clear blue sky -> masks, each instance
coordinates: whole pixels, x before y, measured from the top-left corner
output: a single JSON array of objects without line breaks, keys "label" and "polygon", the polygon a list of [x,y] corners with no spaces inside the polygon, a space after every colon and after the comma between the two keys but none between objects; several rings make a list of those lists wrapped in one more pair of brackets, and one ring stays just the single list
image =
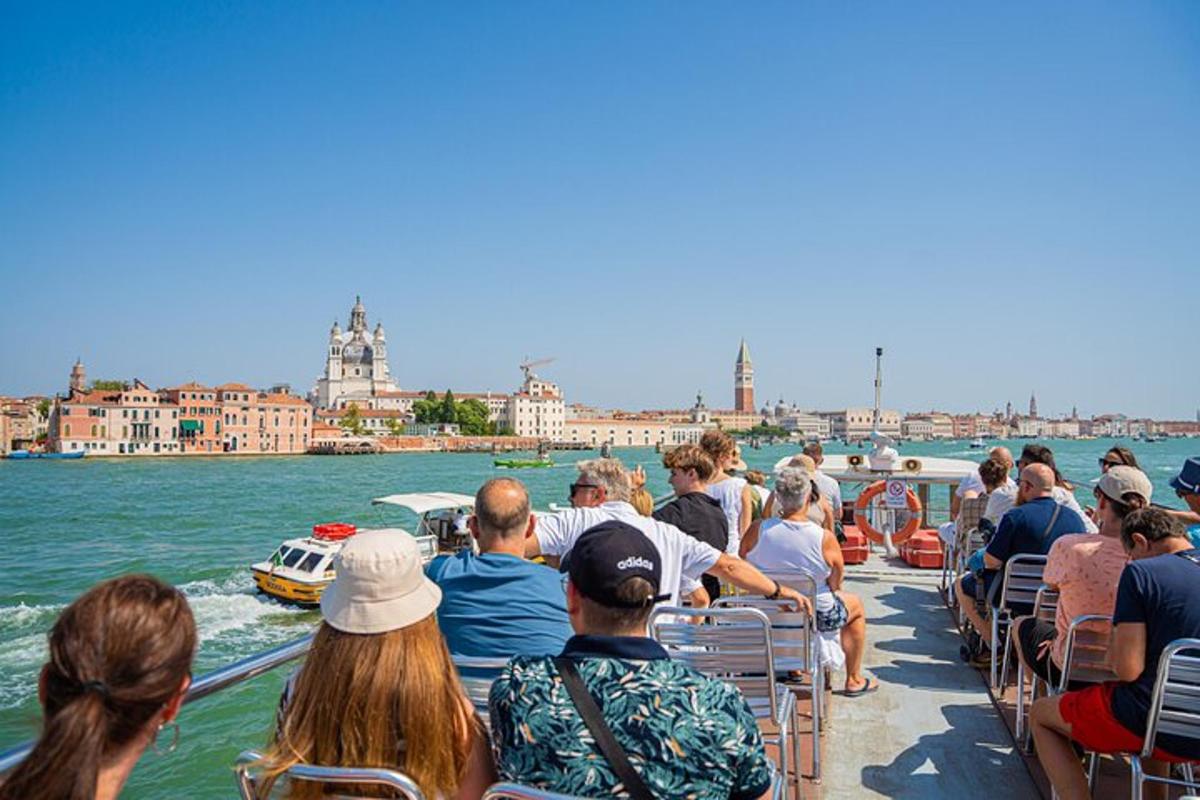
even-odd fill
[{"label": "clear blue sky", "polygon": [[194,379],[310,387],[322,368],[328,328],[362,294],[371,319],[386,323],[393,369],[404,388],[513,389],[523,355],[558,357],[543,375],[561,382],[570,400],[627,408],[685,406],[701,388],[712,406],[732,404],[732,362],[743,335],[756,362],[758,397],[824,408],[871,402],[872,347],[887,347],[885,404],[903,409],[986,410],[1037,391],[1042,413],[1112,411],[1191,419],[1200,403],[1200,3],[1172,3],[311,3],[307,2],[64,4],[3,2],[0,16],[0,394],[61,391],[76,355],[95,377],[139,377],[156,386]]}]

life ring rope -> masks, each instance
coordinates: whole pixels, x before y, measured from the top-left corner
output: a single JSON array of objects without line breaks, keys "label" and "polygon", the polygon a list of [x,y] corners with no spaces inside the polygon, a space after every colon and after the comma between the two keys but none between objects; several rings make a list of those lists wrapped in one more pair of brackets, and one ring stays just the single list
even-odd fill
[{"label": "life ring rope", "polygon": [[[865,512],[875,498],[885,491],[887,482],[882,479],[872,484],[857,497],[854,508],[855,525],[874,543],[883,544],[885,540],[884,533],[871,525]],[[913,515],[904,528],[892,535],[893,544],[898,545],[904,542],[920,528],[922,513],[922,505],[919,498],[911,488],[906,489],[906,507]]]}]

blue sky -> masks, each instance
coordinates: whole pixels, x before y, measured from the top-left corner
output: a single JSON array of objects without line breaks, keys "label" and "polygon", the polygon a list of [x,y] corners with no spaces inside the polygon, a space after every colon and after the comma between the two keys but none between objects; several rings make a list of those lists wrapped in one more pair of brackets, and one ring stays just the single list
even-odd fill
[{"label": "blue sky", "polygon": [[153,385],[232,380],[309,388],[321,371],[329,324],[346,318],[356,292],[388,329],[392,368],[405,388],[513,389],[524,355],[558,357],[542,374],[561,382],[570,400],[633,408],[683,406],[702,388],[711,405],[731,405],[733,358],[743,335],[756,362],[758,396],[825,408],[871,402],[872,347],[887,347],[885,404],[904,409],[988,410],[1037,392],[1042,413],[1121,411],[1191,419],[1200,400],[1195,350],[1200,290],[1200,4],[1188,3],[303,3],[0,4],[0,394],[61,391],[76,355],[95,377],[140,377]]}]

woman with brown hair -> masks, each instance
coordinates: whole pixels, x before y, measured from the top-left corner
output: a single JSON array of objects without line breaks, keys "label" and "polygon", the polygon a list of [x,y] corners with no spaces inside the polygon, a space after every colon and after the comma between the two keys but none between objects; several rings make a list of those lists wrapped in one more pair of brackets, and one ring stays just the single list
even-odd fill
[{"label": "woman with brown hair", "polygon": [[[190,683],[190,669],[196,646],[196,627],[188,604],[180,592],[150,576],[130,575],[100,583],[67,607],[55,624],[49,636],[49,661],[42,669],[38,688],[45,715],[41,735],[27,758],[0,785],[2,800],[110,800],[117,797],[140,756],[152,742],[158,753],[157,734],[176,717]],[[173,741],[164,749],[173,750],[179,733],[176,725]]]},{"label": "woman with brown hair", "polygon": [[[286,688],[274,743],[259,765],[264,773],[258,784],[259,797],[266,798],[280,775],[295,764],[399,769],[413,779],[428,798],[479,798],[496,775],[483,728],[463,690],[435,617],[442,591],[424,576],[416,541],[406,535],[383,531],[358,534],[347,542],[335,561],[337,577],[321,597],[322,622],[303,667]],[[320,798],[327,790],[315,782],[297,781],[288,785],[288,798]],[[355,789],[364,794],[370,786]]]},{"label": "woman with brown hair", "polygon": [[729,471],[738,467],[745,468],[740,462],[735,441],[724,431],[713,430],[703,433],[699,445],[715,464],[717,472],[705,487],[705,492],[720,503],[729,525],[729,541],[726,553],[737,556],[740,541],[752,522],[753,510],[752,490],[745,479],[728,475]]}]

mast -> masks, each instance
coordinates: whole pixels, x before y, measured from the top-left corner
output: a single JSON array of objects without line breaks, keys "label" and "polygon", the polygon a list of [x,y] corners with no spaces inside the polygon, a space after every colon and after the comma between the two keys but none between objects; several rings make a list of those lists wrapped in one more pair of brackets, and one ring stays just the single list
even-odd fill
[{"label": "mast", "polygon": [[881,422],[881,397],[882,379],[881,360],[883,353],[883,347],[876,347],[875,352],[876,357],[875,394],[873,418],[873,430],[879,433]]}]

